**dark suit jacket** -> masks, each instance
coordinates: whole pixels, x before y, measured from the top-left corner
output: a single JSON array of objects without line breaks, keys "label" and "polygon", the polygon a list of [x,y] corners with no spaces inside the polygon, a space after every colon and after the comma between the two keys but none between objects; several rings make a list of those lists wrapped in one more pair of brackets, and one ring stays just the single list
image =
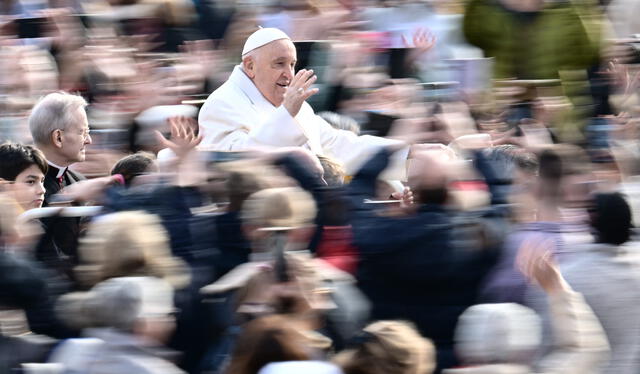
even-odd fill
[{"label": "dark suit jacket", "polygon": [[[77,263],[77,255],[78,239],[80,232],[80,218],[47,217],[41,220],[45,233],[41,239],[36,250],[36,258],[48,267],[64,273],[71,278],[73,278],[72,271],[73,266]],[[57,176],[59,169],[50,165],[45,177],[44,184],[46,192],[43,206],[49,206],[52,196],[59,192],[63,188],[69,185],[85,179],[82,175],[67,169],[62,178],[62,183],[59,182]]]}]

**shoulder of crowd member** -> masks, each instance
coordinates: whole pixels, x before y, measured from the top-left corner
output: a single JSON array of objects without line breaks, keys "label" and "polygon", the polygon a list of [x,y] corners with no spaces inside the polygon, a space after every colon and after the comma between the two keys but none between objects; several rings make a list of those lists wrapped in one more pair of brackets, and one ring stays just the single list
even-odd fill
[{"label": "shoulder of crowd member", "polygon": [[12,307],[26,308],[37,303],[41,302],[43,297],[47,297],[46,292],[47,286],[45,282],[44,271],[36,264],[9,253],[5,252],[0,252],[0,305]]},{"label": "shoulder of crowd member", "polygon": [[354,180],[366,177],[376,176],[380,174],[389,163],[389,159],[393,152],[385,147],[381,147],[379,151],[372,156],[359,170],[354,177]]},{"label": "shoulder of crowd member", "polygon": [[504,209],[502,214],[496,214],[496,209],[487,208],[473,211],[463,211],[452,214],[451,219],[453,234],[451,235],[454,246],[467,253],[472,254],[477,253],[479,250],[490,253],[498,253],[502,245],[504,238],[508,235],[510,227],[507,221],[508,215]]}]

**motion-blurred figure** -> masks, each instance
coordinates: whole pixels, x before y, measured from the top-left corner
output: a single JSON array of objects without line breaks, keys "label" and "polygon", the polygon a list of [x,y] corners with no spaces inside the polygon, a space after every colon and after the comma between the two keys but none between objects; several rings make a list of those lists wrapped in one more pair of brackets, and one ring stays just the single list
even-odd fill
[{"label": "motion-blurred figure", "polygon": [[599,365],[606,361],[608,350],[607,340],[600,324],[581,294],[575,292],[563,278],[548,249],[549,241],[539,238],[532,238],[523,244],[518,255],[518,267],[531,282],[536,282],[545,292],[549,302],[554,332],[554,342],[553,351],[543,357],[536,367],[531,366],[532,359],[541,340],[540,320],[534,311],[516,304],[483,304],[472,306],[461,315],[456,330],[456,349],[465,367],[457,369],[446,370],[444,374],[519,373],[600,373]]},{"label": "motion-blurred figure", "polygon": [[602,324],[611,346],[611,359],[601,373],[638,373],[640,343],[640,320],[637,316],[636,310],[640,304],[640,293],[635,285],[640,284],[637,268],[640,264],[636,254],[637,242],[631,241],[631,211],[624,198],[619,193],[603,193],[595,195],[590,213],[592,227],[595,232],[595,243],[586,245],[581,254],[562,264],[562,271],[569,284],[578,292],[582,293]]},{"label": "motion-blurred figure", "polygon": [[63,317],[85,325],[85,338],[68,340],[55,351],[49,362],[60,363],[67,371],[99,374],[116,373],[175,374],[184,373],[171,363],[172,355],[163,345],[167,340],[174,328],[173,288],[161,279],[150,277],[125,277],[110,279],[98,284],[86,293],[69,294],[60,301],[64,304],[64,313]]},{"label": "motion-blurred figure", "polygon": [[354,337],[352,347],[338,354],[333,360],[342,367],[345,374],[355,374],[359,373],[378,374],[431,374],[435,366],[435,351],[431,342],[427,339],[423,338],[411,324],[399,321],[378,321],[367,326],[359,334]]},{"label": "motion-blurred figure", "polygon": [[[306,100],[319,91],[311,86],[316,80],[313,71],[302,69],[295,74],[296,48],[287,35],[278,29],[259,29],[246,40],[242,56],[242,64],[235,67],[228,81],[210,95],[199,114],[200,130],[204,137],[203,145],[212,145],[216,150],[227,151],[245,150],[252,147],[268,147],[301,146],[309,148],[318,155],[329,155],[342,163],[347,173],[353,173],[368,156],[381,146],[397,144],[398,141],[369,136],[357,136],[351,132],[336,130],[314,113]],[[387,176],[392,179],[404,179],[405,162],[407,150],[399,154]]]},{"label": "motion-blurred figure", "polygon": [[[513,0],[472,0],[467,4],[464,22],[464,33],[469,42],[483,50],[486,57],[495,57],[494,74],[496,78],[543,79],[558,78],[560,70],[586,69],[598,63],[599,49],[599,41],[598,30],[588,29],[594,25],[584,22],[579,11],[573,1]],[[579,5],[586,8],[590,5]]]},{"label": "motion-blurred figure", "polygon": [[[411,166],[409,180],[416,202],[415,213],[399,217],[385,217],[375,204],[368,204],[363,200],[375,197],[376,179],[387,164],[390,152],[384,149],[374,156],[356,175],[349,186],[354,243],[357,247],[360,255],[357,278],[359,286],[372,303],[372,319],[404,319],[414,322],[422,334],[432,340],[438,351],[438,366],[445,368],[455,365],[453,346],[453,333],[457,318],[466,308],[476,302],[477,286],[495,260],[502,233],[494,230],[500,226],[501,219],[498,214],[491,219],[484,215],[492,210],[463,212],[452,209],[452,194],[449,189],[447,171],[452,165],[436,157],[443,157],[447,154],[438,152],[417,154]],[[498,227],[489,223],[495,217]]]}]

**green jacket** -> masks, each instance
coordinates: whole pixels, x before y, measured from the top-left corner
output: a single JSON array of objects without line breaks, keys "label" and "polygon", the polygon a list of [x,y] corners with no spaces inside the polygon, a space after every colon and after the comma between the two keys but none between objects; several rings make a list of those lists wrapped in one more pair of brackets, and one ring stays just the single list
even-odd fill
[{"label": "green jacket", "polygon": [[[536,14],[522,14],[507,9],[497,0],[471,0],[467,3],[464,20],[464,33],[468,42],[482,49],[486,57],[494,57],[494,74],[495,78],[550,79],[558,78],[559,70],[571,70],[588,68],[598,62],[599,41],[594,35],[594,27],[581,11],[569,1],[562,1],[546,5],[544,9]],[[588,26],[590,34],[585,30]]]}]

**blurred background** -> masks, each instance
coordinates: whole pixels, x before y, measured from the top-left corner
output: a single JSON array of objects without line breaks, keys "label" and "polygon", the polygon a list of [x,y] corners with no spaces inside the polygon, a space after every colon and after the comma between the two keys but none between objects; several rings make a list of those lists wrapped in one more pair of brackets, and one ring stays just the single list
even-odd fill
[{"label": "blurred background", "polygon": [[[297,372],[414,374],[498,364],[517,370],[504,373],[637,373],[640,368],[640,318],[635,317],[640,301],[636,236],[632,224],[640,206],[640,0],[0,0],[0,140],[32,145],[28,113],[43,95],[62,90],[86,98],[91,141],[86,148],[86,160],[69,168],[92,180],[121,173],[126,189],[103,185],[87,200],[98,209],[64,213],[82,217],[78,253],[66,254],[64,267],[36,255],[48,238],[36,223],[46,211],[29,216],[0,198],[0,273],[0,338],[0,373],[282,373]],[[452,163],[439,164],[447,182],[435,188],[415,175],[405,183],[377,181],[370,196],[355,195],[346,184],[358,175],[345,175],[338,163],[320,156],[322,187],[307,183],[295,167],[313,171],[318,159],[296,149],[272,154],[203,152],[170,166],[155,157],[167,145],[155,132],[180,143],[172,125],[177,117],[197,135],[197,115],[208,95],[225,82],[240,59],[243,43],[259,27],[276,27],[287,33],[297,46],[298,69],[313,68],[320,91],[307,101],[332,126],[358,134],[399,137],[427,131],[423,143],[443,146],[429,156]],[[455,219],[445,235],[419,237],[408,234],[423,210],[414,207],[434,202],[472,215]],[[280,214],[260,207],[285,207],[294,228],[317,226],[323,230],[281,236],[258,230],[275,226],[263,216]],[[404,252],[406,239],[439,248],[443,236],[451,252],[425,265]],[[145,338],[164,348],[145,365],[134,360]],[[403,227],[390,235],[399,255],[391,255],[367,238]],[[583,257],[582,246],[608,244],[608,258]],[[600,216],[631,234],[624,240],[606,238],[608,227]],[[314,361],[310,367],[266,367],[275,361]],[[104,349],[106,357],[129,357],[113,367],[96,358]],[[561,328],[549,322],[575,312],[576,317]],[[254,256],[257,248],[279,249],[274,257]],[[486,217],[484,209],[493,209],[491,219],[479,229],[470,224]],[[301,259],[282,254],[310,248],[312,255]],[[481,301],[498,306],[473,309],[462,319],[464,310]],[[575,354],[553,359],[546,354],[571,348]],[[358,202],[378,211],[362,219]],[[440,168],[426,162],[420,174]],[[597,274],[596,285],[580,274]],[[447,203],[436,198],[446,188]],[[267,281],[259,269],[271,268]],[[318,360],[335,362],[326,368]],[[596,193],[611,194],[597,201]],[[504,321],[505,333],[495,321]]]}]

